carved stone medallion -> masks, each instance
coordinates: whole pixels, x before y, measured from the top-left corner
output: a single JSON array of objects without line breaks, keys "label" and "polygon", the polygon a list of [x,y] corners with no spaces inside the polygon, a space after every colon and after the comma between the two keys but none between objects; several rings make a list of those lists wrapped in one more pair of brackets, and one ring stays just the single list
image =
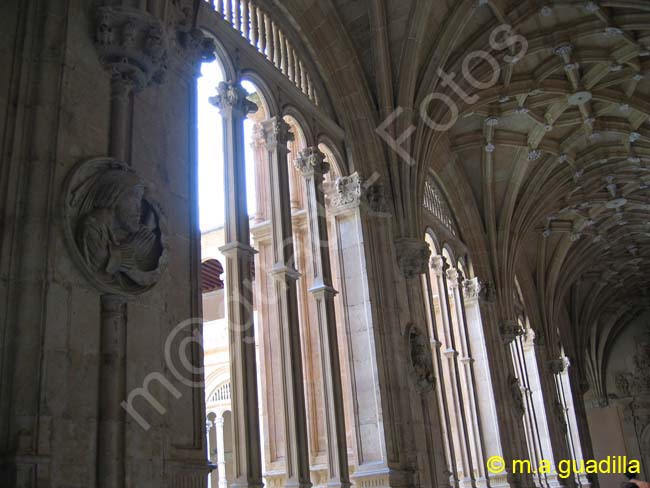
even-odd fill
[{"label": "carved stone medallion", "polygon": [[73,258],[90,281],[102,292],[120,295],[137,295],[150,289],[159,279],[167,257],[167,241],[163,215],[144,182],[125,163],[108,157],[82,161],[73,170],[67,179],[64,191],[63,211],[66,240]]},{"label": "carved stone medallion", "polygon": [[433,360],[431,348],[426,336],[417,326],[412,325],[408,331],[410,357],[416,383],[419,391],[426,392],[433,389],[435,382],[433,367]]}]

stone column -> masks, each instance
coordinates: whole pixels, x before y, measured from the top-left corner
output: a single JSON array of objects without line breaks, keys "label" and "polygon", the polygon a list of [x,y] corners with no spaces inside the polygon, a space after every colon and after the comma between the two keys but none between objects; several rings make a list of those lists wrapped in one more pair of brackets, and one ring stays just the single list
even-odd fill
[{"label": "stone column", "polygon": [[351,433],[348,440],[358,464],[352,477],[356,486],[390,486],[392,473],[388,463],[380,386],[380,372],[377,357],[377,338],[370,295],[370,282],[366,271],[367,263],[365,248],[369,225],[386,225],[377,219],[372,220],[367,217],[371,210],[362,200],[364,181],[358,173],[336,179],[329,195],[329,213],[332,218],[333,235],[331,244],[336,257],[337,274],[340,278],[339,288],[341,292],[339,305],[342,347],[345,352],[350,370],[350,384],[346,385],[351,399],[350,417],[351,423],[347,427]]},{"label": "stone column", "polygon": [[[495,456],[504,457],[498,425],[491,370],[488,362],[483,325],[480,312],[479,297],[481,286],[478,278],[463,280],[463,300],[467,330],[468,346],[471,350],[474,361],[472,369],[479,420],[481,429],[483,453],[485,459]],[[485,462],[479,468],[479,475],[488,476],[491,487],[507,486],[507,476],[503,474],[485,474]],[[477,480],[482,484],[484,480]]]},{"label": "stone column", "polygon": [[460,481],[462,486],[468,482],[473,485],[474,481],[471,472],[471,459],[469,455],[469,441],[466,429],[466,419],[461,391],[460,375],[457,361],[458,353],[455,346],[455,338],[453,328],[453,324],[449,302],[450,295],[447,281],[444,274],[448,268],[443,256],[434,256],[431,261],[431,265],[435,273],[440,295],[441,315],[442,317],[446,348],[443,353],[447,360],[448,371],[451,376],[449,381],[452,407],[456,407],[454,418],[456,427],[458,448],[465,478]]},{"label": "stone column", "polygon": [[[211,465],[211,451],[212,445],[211,447],[210,437],[211,431],[214,426],[214,422],[206,418],[206,449],[208,464]],[[207,488],[212,488],[211,478],[213,477],[209,472],[207,479]]]},{"label": "stone column", "polygon": [[305,400],[296,281],[300,275],[295,268],[287,155],[288,151],[287,144],[294,137],[289,131],[289,125],[278,116],[264,122],[263,127],[268,155],[270,180],[272,240],[275,263],[269,273],[274,280],[280,329],[281,366],[284,380],[281,386],[284,400],[285,422],[285,445],[286,449],[285,462],[287,476],[286,487],[311,488]]},{"label": "stone column", "polygon": [[[225,424],[224,417],[220,416],[215,419],[216,433],[218,477],[218,488],[227,488],[226,466],[225,455],[224,428],[224,422]],[[236,486],[242,486],[240,483]]]},{"label": "stone column", "polygon": [[101,362],[99,378],[99,409],[97,451],[97,479],[99,488],[112,488],[123,487],[125,482],[124,450],[125,446],[125,420],[126,412],[120,405],[121,400],[126,398],[126,303],[124,298],[116,295],[102,295],[101,300]]},{"label": "stone column", "polygon": [[454,309],[459,330],[460,360],[462,367],[463,391],[466,409],[466,415],[469,422],[467,426],[471,443],[472,465],[472,476],[475,468],[482,482],[485,478],[485,460],[483,454],[482,435],[480,429],[474,377],[474,360],[468,340],[468,327],[464,300],[461,291],[462,277],[455,268],[449,268],[447,272],[449,287],[455,305]]},{"label": "stone column", "polygon": [[295,161],[295,166],[305,177],[308,220],[311,246],[313,283],[310,289],[316,303],[316,311],[319,333],[320,356],[322,363],[323,388],[324,392],[328,459],[328,487],[350,487],[347,453],[344,406],[334,300],[335,292],[332,283],[325,204],[325,195],[322,188],[324,176],[329,170],[329,164],[324,161],[324,154],[315,147],[303,149]]},{"label": "stone column", "polygon": [[221,112],[223,119],[224,177],[226,192],[225,219],[225,244],[220,250],[226,258],[226,291],[227,313],[230,338],[230,362],[234,456],[234,487],[259,488],[263,487],[260,435],[254,326],[253,286],[251,267],[255,252],[250,245],[249,224],[247,207],[244,136],[244,121],[247,115],[256,111],[258,106],[248,100],[246,91],[236,82],[222,82],[218,87],[218,94],[210,100]]}]

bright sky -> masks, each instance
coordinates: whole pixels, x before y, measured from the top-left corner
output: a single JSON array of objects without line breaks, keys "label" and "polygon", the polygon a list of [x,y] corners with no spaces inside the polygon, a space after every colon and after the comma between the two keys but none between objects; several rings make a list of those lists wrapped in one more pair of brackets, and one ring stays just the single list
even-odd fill
[{"label": "bright sky", "polygon": [[[199,191],[200,225],[201,231],[205,232],[222,226],[224,222],[224,209],[225,197],[223,167],[223,145],[222,122],[218,109],[209,103],[208,99],[216,94],[216,86],[225,78],[219,62],[215,62],[202,64],[202,76],[198,81],[198,123],[199,149],[198,153],[199,165]],[[255,211],[255,188],[253,160],[253,154],[250,145],[252,138],[252,123],[248,119],[245,123],[245,147],[248,211],[251,216]],[[256,91],[252,83],[245,81],[241,84],[249,93]]]}]

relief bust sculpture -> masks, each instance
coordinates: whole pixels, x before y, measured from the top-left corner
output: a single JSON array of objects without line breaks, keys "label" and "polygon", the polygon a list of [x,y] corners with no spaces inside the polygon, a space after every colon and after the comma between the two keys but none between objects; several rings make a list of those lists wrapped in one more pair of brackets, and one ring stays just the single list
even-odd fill
[{"label": "relief bust sculpture", "polygon": [[136,294],[151,288],[159,279],[165,255],[165,238],[161,222],[161,215],[157,206],[147,194],[147,188],[141,179],[125,164],[109,158],[86,161],[77,167],[69,179],[65,207],[68,240],[81,267],[102,291],[121,294]]}]

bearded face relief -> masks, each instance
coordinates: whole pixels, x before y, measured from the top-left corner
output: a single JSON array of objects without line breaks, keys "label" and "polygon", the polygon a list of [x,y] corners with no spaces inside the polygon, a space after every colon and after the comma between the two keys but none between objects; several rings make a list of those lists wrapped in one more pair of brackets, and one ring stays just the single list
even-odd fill
[{"label": "bearded face relief", "polygon": [[65,204],[67,227],[66,232],[73,254],[85,273],[102,291],[121,294],[136,294],[146,291],[158,281],[165,258],[165,235],[161,220],[161,214],[156,204],[152,201],[142,180],[125,164],[109,158],[92,160],[81,163],[69,178]]}]

